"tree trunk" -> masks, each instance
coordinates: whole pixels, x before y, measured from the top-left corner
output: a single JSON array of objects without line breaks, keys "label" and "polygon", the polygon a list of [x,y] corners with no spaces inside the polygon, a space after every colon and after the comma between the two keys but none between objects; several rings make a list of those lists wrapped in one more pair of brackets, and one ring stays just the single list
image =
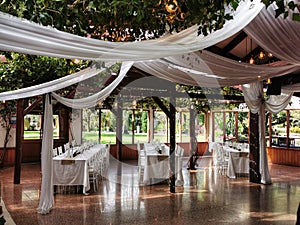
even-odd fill
[{"label": "tree trunk", "polygon": [[4,162],[7,150],[7,145],[11,136],[10,137],[11,124],[9,119],[6,123],[5,128],[6,132],[4,140],[4,145],[1,153],[0,154],[0,166],[1,168],[4,164]]}]

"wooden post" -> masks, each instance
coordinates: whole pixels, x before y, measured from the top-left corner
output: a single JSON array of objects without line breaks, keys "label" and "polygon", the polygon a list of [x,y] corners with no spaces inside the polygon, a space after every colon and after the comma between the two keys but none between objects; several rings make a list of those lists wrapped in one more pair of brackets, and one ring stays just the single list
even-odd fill
[{"label": "wooden post", "polygon": [[154,139],[154,111],[150,106],[148,113],[148,142],[149,142]]},{"label": "wooden post", "polygon": [[223,142],[227,141],[226,140],[226,135],[227,137],[226,130],[226,112],[224,112],[222,113],[223,123]]},{"label": "wooden post", "polygon": [[249,157],[250,161],[249,170],[249,178],[250,182],[257,183],[261,183],[261,177],[259,165],[260,156],[259,151],[260,146],[259,139],[259,115],[257,114],[250,113],[250,134],[249,138],[250,142],[250,153]]},{"label": "wooden post", "polygon": [[235,131],[236,141],[239,142],[238,135],[238,112],[235,112]]},{"label": "wooden post", "polygon": [[132,109],[132,122],[131,120],[132,128],[132,144],[134,144],[134,137],[135,123],[135,109]]},{"label": "wooden post", "polygon": [[188,165],[188,169],[192,170],[196,170],[196,163],[198,156],[198,151],[196,138],[195,131],[195,110],[193,105],[191,105],[190,110],[190,128],[189,126],[190,134],[190,155]]},{"label": "wooden post", "polygon": [[213,112],[211,112],[211,125],[212,123],[210,134],[211,132],[211,141],[214,142],[215,140],[215,117],[214,119],[215,113]]},{"label": "wooden post", "polygon": [[22,155],[22,147],[24,131],[24,118],[23,114],[24,108],[24,99],[20,99],[18,100],[17,101],[17,110],[16,129],[16,142],[15,159],[14,178],[14,184],[20,184],[21,167]]},{"label": "wooden post", "polygon": [[123,109],[123,103],[119,97],[118,96],[117,103],[116,121],[116,137],[117,155],[117,160],[119,161],[118,165],[118,170],[117,174],[120,175],[122,174],[121,168],[122,155],[122,126],[123,116],[123,112],[122,107]]},{"label": "wooden post", "polygon": [[176,91],[172,89],[170,93],[170,116],[169,120],[170,128],[170,136],[169,134],[170,140],[170,179],[169,177],[170,183],[170,191],[171,193],[175,193],[175,157],[176,137],[176,131],[175,127],[176,121],[176,99],[174,96],[174,91]]},{"label": "wooden post", "polygon": [[290,119],[290,111],[288,110],[286,110],[286,124],[287,122],[286,131],[286,147],[289,148],[290,146],[290,140],[289,135],[290,131],[289,127],[290,129],[290,121],[289,123]]},{"label": "wooden post", "polygon": [[182,142],[182,126],[183,128],[182,124],[183,126],[182,119],[182,111],[180,111],[179,114],[179,141]]},{"label": "wooden post", "polygon": [[273,146],[272,145],[272,113],[270,112],[268,113],[269,127],[269,147]]}]

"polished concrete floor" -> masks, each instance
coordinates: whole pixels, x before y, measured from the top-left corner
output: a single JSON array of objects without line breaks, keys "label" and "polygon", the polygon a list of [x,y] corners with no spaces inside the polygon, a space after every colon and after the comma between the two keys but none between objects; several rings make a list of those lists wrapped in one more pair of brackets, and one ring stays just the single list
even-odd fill
[{"label": "polished concrete floor", "polygon": [[235,179],[230,179],[216,172],[212,166],[210,157],[204,157],[197,162],[200,162],[196,172],[190,172],[184,168],[183,172],[184,180],[184,185],[176,188],[176,193],[170,193],[167,182],[150,186],[138,186],[138,180],[136,162],[126,162],[121,164],[121,176],[117,175],[117,163],[112,160],[107,178],[101,182],[98,191],[93,192],[89,195],[75,194],[55,194],[55,205],[50,214],[42,215],[35,212],[39,202],[41,179],[40,164],[22,164],[21,184],[13,185],[13,168],[0,169],[1,197],[12,218],[17,225],[76,224],[111,224],[115,225],[122,224],[184,224],[193,224],[209,225],[230,224],[247,225],[254,224],[273,225],[277,224],[288,225],[295,225],[297,208],[300,201],[300,167],[291,167],[279,165],[269,165],[273,183],[269,185],[263,185],[250,183],[247,177],[239,177]]}]

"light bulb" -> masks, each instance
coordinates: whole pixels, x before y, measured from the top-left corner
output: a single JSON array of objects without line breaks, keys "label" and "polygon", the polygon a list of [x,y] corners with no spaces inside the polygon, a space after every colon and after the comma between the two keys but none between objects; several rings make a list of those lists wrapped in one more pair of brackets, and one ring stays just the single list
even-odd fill
[{"label": "light bulb", "polygon": [[262,59],[263,59],[265,55],[263,51],[261,51],[259,55],[259,58]]}]

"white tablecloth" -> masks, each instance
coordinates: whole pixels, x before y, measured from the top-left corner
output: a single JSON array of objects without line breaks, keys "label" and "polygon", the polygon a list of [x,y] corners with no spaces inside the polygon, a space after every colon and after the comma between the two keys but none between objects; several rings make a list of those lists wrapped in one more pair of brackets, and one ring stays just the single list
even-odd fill
[{"label": "white tablecloth", "polygon": [[240,151],[239,151],[236,149],[230,148],[232,147],[223,146],[224,150],[229,153],[229,158],[227,172],[227,176],[230,178],[236,178],[236,175],[239,174],[249,174],[249,149],[245,149],[245,148]]},{"label": "white tablecloth", "polygon": [[162,153],[160,154],[155,150],[156,146],[155,144],[145,143],[144,145],[144,149],[146,153],[146,164],[144,169],[143,182],[146,185],[150,185],[154,178],[159,179],[168,179],[169,177],[169,147],[165,145],[160,145],[164,147],[162,147]]},{"label": "white tablecloth", "polygon": [[66,152],[53,158],[53,185],[83,185],[83,194],[90,190],[89,174],[88,167],[88,161],[96,154],[101,151],[105,151],[106,145],[104,144],[98,144],[91,147],[87,150],[73,158],[67,158],[69,152]]}]

